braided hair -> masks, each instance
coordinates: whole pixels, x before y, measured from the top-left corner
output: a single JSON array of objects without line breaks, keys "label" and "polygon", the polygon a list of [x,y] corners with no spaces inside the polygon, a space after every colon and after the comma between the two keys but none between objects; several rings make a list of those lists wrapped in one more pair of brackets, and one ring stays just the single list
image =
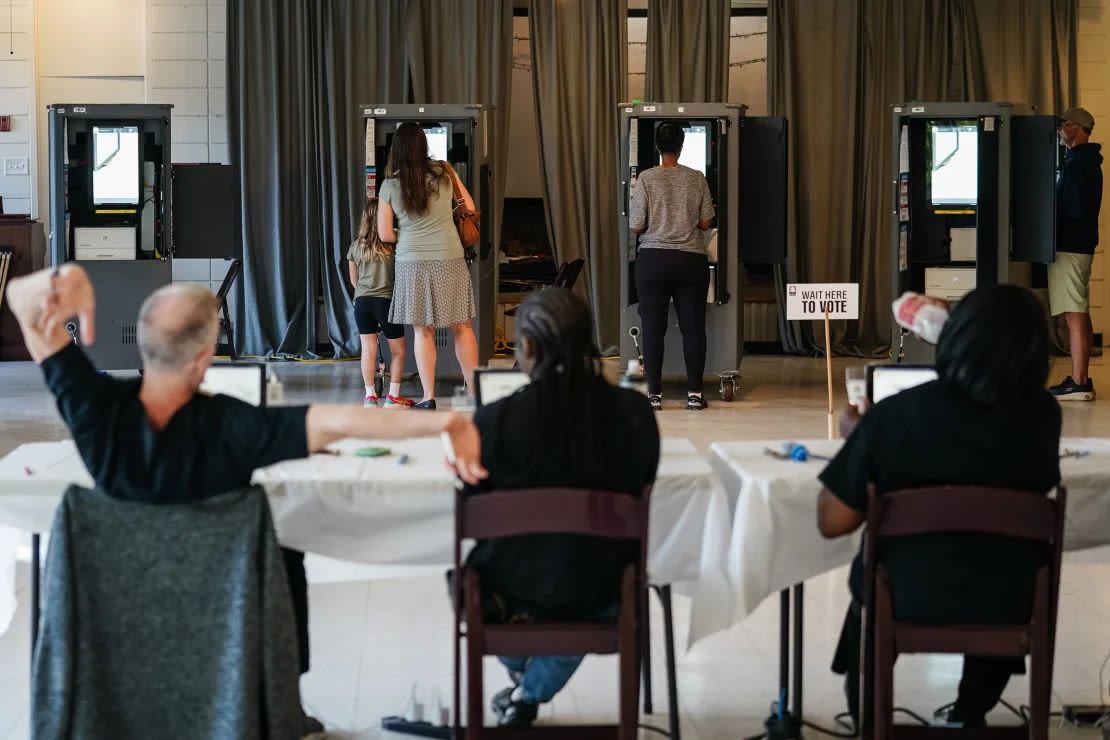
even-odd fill
[{"label": "braided hair", "polygon": [[[535,364],[531,372],[532,379],[540,390],[537,411],[539,420],[565,415],[573,420],[576,433],[543,440],[546,449],[563,448],[576,466],[593,468],[596,462],[596,425],[598,414],[606,412],[596,406],[594,391],[601,377],[601,364],[594,340],[592,316],[585,302],[568,289],[552,287],[531,294],[522,304],[516,316],[516,340],[527,339],[534,355]],[[558,425],[543,425],[546,429]]]},{"label": "braided hair", "polygon": [[532,293],[522,304],[516,316],[517,338],[527,338],[535,355],[535,367],[532,374],[534,379],[560,374],[575,381],[600,375],[599,355],[593,341],[592,317],[586,303],[568,289],[553,287]]}]

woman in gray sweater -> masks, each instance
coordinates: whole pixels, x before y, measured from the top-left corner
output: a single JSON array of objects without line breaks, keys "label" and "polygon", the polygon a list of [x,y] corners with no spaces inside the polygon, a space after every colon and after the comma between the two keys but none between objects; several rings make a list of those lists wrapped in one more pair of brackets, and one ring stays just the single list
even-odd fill
[{"label": "woman in gray sweater", "polygon": [[702,173],[678,163],[684,139],[684,130],[674,122],[665,121],[656,128],[655,142],[661,158],[660,164],[641,173],[631,191],[630,229],[640,235],[635,270],[635,278],[643,338],[644,367],[651,406],[657,410],[662,408],[662,374],[665,334],[667,329],[669,304],[673,299],[683,341],[688,393],[687,410],[700,410],[708,407],[702,392],[706,350],[705,318],[709,276],[708,257],[702,233],[710,228],[715,212],[707,181]]}]

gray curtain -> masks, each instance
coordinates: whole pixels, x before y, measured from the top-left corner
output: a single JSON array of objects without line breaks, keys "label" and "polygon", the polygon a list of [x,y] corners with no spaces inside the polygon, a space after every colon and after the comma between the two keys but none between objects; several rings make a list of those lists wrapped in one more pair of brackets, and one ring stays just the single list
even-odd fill
[{"label": "gray curtain", "polygon": [[608,352],[617,345],[619,329],[619,256],[617,246],[618,199],[614,187],[617,168],[618,131],[617,104],[626,98],[627,40],[627,0],[529,0],[529,17],[533,64],[534,94],[549,237],[558,262],[584,257],[585,265],[579,285],[591,305],[596,321],[599,347]]},{"label": "gray curtain", "polygon": [[[822,282],[833,278],[844,279],[850,274],[852,223],[849,194],[854,190],[856,161],[852,145],[844,145],[859,125],[857,110],[859,0],[768,0],[768,90],[770,114],[788,117],[790,166],[788,176],[787,262],[777,283],[781,294],[784,282]],[[780,328],[785,350],[792,352],[809,352],[815,349],[807,325],[784,322],[785,295],[779,294]]]},{"label": "gray curtain", "polygon": [[[889,105],[907,101],[1008,101],[1035,104],[1042,112],[1061,111],[1077,97],[1077,0],[769,0],[769,103],[772,114],[790,118],[790,203],[788,259],[779,282],[861,282],[861,320],[837,326],[833,348],[846,354],[882,355],[889,344],[891,321],[890,171],[892,154]],[[782,322],[785,349],[807,353],[817,346],[807,326]]]},{"label": "gray curtain", "polygon": [[344,258],[365,193],[357,163],[362,162],[363,144],[358,105],[365,102],[405,100],[408,69],[403,43],[406,0],[265,0],[229,0],[227,4],[229,153],[237,171],[243,250],[243,269],[237,343],[242,354],[288,353],[312,356],[318,340],[315,322],[317,297],[324,297],[328,337],[337,355],[357,352],[357,335],[351,311]]},{"label": "gray curtain", "polygon": [[494,254],[499,254],[508,140],[512,59],[512,0],[410,0],[406,35],[414,101],[434,103],[480,103],[494,106],[489,139],[489,155],[493,165],[490,201],[493,211],[482,215],[483,228],[491,230]]},{"label": "gray curtain", "polygon": [[645,99],[654,102],[722,102],[727,99],[731,0],[649,0],[648,7]]}]

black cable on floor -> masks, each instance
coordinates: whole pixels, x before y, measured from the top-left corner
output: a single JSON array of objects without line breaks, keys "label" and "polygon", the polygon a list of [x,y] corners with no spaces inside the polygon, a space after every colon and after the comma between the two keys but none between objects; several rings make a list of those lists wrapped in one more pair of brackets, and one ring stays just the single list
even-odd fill
[{"label": "black cable on floor", "polygon": [[1028,718],[1025,713],[1004,700],[1000,700],[1000,704],[1017,716],[1024,724],[1028,724],[1029,722]]},{"label": "black cable on floor", "polygon": [[922,725],[926,726],[930,726],[930,723],[923,717],[909,709],[902,707],[895,707],[893,711],[895,713],[900,713],[910,717]]},{"label": "black cable on floor", "polygon": [[639,724],[638,727],[639,729],[657,733],[665,737],[671,737],[669,732],[661,728],[649,725],[643,724]]},{"label": "black cable on floor", "polygon": [[807,720],[801,720],[802,727],[803,726],[829,736],[837,738],[856,738],[860,735],[857,729],[849,733],[838,732],[818,725]]}]

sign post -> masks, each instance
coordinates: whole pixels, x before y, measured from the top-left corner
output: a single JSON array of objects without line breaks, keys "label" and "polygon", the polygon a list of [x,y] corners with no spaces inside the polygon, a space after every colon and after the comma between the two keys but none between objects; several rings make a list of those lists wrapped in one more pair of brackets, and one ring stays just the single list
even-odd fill
[{"label": "sign post", "polygon": [[859,302],[859,285],[855,283],[842,284],[787,284],[787,321],[824,320],[828,401],[828,439],[835,439],[835,414],[833,396],[833,384],[831,354],[831,335],[830,322],[834,319],[858,320]]}]

